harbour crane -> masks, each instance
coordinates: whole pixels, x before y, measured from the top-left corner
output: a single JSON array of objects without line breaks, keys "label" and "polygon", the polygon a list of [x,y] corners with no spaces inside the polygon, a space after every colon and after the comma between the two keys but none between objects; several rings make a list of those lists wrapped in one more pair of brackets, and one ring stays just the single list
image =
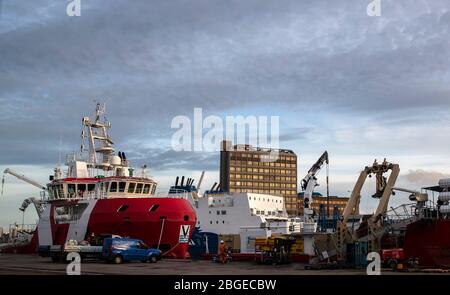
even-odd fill
[{"label": "harbour crane", "polygon": [[[400,171],[399,165],[390,163],[385,160],[380,164],[375,160],[372,166],[366,166],[360,175],[353,189],[342,216],[342,220],[337,223],[337,238],[338,258],[342,259],[345,254],[345,249],[346,244],[354,242],[358,240],[366,240],[368,243],[368,252],[378,251],[380,235],[383,231],[382,217],[386,214],[390,197],[393,193],[394,187]],[[361,195],[361,191],[367,177],[371,177],[373,173],[376,177],[376,193],[371,197],[379,199],[379,203],[375,211],[367,221],[367,235],[362,239],[348,229],[347,224],[350,217],[359,206]],[[388,179],[383,175],[389,171],[392,171]]]},{"label": "harbour crane", "polygon": [[[5,180],[5,175],[8,174],[15,176],[17,178],[42,190],[41,194],[42,199],[45,196],[45,192],[47,191],[47,187],[35,181],[8,168],[5,168],[2,180],[2,184],[1,195],[3,195],[3,191]],[[43,201],[43,199],[39,200],[33,197],[31,197],[24,200],[19,210],[25,213],[25,211],[30,204],[33,204],[39,217],[40,217],[42,213],[45,209],[45,205]],[[24,223],[22,220],[22,224]]]},{"label": "harbour crane", "polygon": [[24,175],[22,175],[8,168],[7,167],[4,171],[2,182],[2,196],[3,194],[3,190],[5,179],[5,175],[8,174],[12,175],[21,180],[38,188],[44,191],[48,190],[47,189],[47,187],[29,178]]},{"label": "harbour crane", "polygon": [[[311,208],[312,202],[312,197],[314,189],[318,185],[316,175],[320,170],[326,162],[327,168],[326,182],[327,184],[327,199],[329,196],[329,179],[328,170],[329,160],[328,153],[326,150],[309,170],[307,174],[301,181],[301,187],[304,193],[304,201],[303,199],[304,207],[304,215],[305,219],[310,219],[313,212]],[[327,208],[327,213],[329,216],[329,208]],[[328,204],[328,198],[327,201]]]}]

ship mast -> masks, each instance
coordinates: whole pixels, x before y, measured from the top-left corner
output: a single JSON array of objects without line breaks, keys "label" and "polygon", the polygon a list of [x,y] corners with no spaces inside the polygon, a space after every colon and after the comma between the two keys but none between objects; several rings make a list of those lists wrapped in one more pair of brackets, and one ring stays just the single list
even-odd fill
[{"label": "ship mast", "polygon": [[[105,170],[110,170],[110,159],[114,152],[113,143],[111,139],[108,134],[108,129],[110,129],[111,125],[106,119],[101,123],[100,116],[104,113],[105,107],[97,103],[95,113],[95,120],[93,123],[89,117],[84,117],[82,120],[83,126],[85,126],[88,132],[87,136],[89,143],[88,159],[87,164],[89,168],[95,168]],[[87,137],[84,129],[82,133],[82,138]],[[82,144],[81,149],[82,154],[85,148]],[[101,155],[101,159],[98,159],[97,153]]]}]

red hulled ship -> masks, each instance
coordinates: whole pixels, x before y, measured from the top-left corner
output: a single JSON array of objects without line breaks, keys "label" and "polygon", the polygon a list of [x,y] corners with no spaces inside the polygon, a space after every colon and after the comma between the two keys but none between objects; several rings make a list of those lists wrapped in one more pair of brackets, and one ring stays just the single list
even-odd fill
[{"label": "red hulled ship", "polygon": [[[188,243],[196,222],[195,210],[184,195],[155,196],[157,184],[154,180],[146,175],[144,166],[138,175],[129,164],[124,152],[115,153],[112,140],[107,132],[111,125],[105,119],[101,122],[102,107],[97,103],[94,121],[85,116],[82,121],[83,127],[82,138],[88,142],[89,148],[85,149],[83,143],[79,155],[71,155],[66,158],[67,171],[63,173],[58,166],[47,184],[44,188],[40,199],[31,198],[24,201],[25,206],[33,202],[39,214],[39,222],[30,243],[26,245],[21,244],[19,248],[4,247],[3,252],[20,251],[36,251],[38,247],[44,247],[64,244],[70,240],[85,241],[94,236],[113,235],[141,239],[150,246],[161,250],[164,256],[178,258],[189,258]],[[6,172],[14,173],[10,169]]]}]

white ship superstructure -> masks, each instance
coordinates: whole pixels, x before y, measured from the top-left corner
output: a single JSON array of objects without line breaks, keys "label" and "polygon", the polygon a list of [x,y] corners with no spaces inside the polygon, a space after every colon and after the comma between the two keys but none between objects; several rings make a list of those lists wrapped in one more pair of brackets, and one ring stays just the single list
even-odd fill
[{"label": "white ship superstructure", "polygon": [[264,194],[248,193],[208,193],[201,197],[193,198],[193,205],[197,212],[197,225],[203,231],[220,233],[221,234],[236,234],[245,229],[264,229],[271,230],[272,233],[290,233],[294,231],[300,231],[300,223],[289,218],[285,208],[284,199],[282,196],[277,196]]}]

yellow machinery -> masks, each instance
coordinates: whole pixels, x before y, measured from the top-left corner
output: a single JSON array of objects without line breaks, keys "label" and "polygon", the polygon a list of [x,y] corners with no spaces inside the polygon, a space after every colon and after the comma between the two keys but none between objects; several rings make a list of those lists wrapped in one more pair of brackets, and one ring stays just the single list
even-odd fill
[{"label": "yellow machinery", "polygon": [[276,235],[277,236],[265,237],[256,238],[255,243],[255,258],[256,262],[261,263],[268,263],[277,264],[286,263],[290,262],[290,255],[303,253],[303,239],[296,239],[291,236]]},{"label": "yellow machinery", "polygon": [[[361,172],[352,192],[343,214],[342,220],[337,223],[336,239],[338,260],[343,261],[346,255],[346,246],[358,240],[363,241],[367,241],[368,245],[368,252],[379,251],[379,242],[383,227],[382,220],[382,216],[386,213],[391,194],[400,171],[399,165],[390,163],[385,160],[380,164],[375,160],[372,166],[368,166]],[[373,173],[376,177],[376,193],[371,196],[380,200],[377,208],[373,215],[368,219],[367,224],[368,229],[364,238],[357,237],[354,232],[350,232],[347,225],[349,219],[352,214],[359,205],[361,197],[361,190],[367,177],[371,177]],[[389,180],[383,175],[391,170]]]}]

